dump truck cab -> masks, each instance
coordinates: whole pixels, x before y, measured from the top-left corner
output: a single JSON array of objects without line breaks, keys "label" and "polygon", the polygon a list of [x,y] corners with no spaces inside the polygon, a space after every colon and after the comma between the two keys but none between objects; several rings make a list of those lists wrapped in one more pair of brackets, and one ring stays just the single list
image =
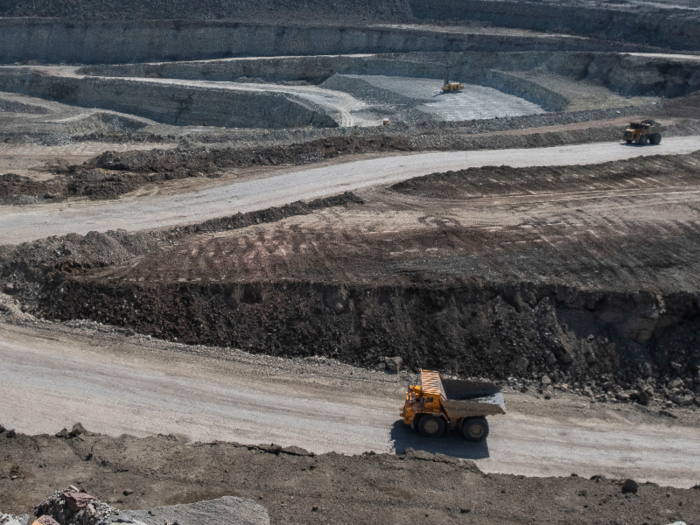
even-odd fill
[{"label": "dump truck cab", "polygon": [[437,371],[421,370],[414,383],[409,382],[401,415],[403,421],[424,436],[437,437],[441,435],[447,430],[458,431],[469,441],[483,441],[488,436],[489,428],[486,416],[506,413],[503,395],[494,383],[446,379]]},{"label": "dump truck cab", "polygon": [[661,133],[662,129],[660,124],[652,120],[645,120],[640,122],[631,122],[624,132],[623,138],[627,144],[631,144],[646,145],[651,144],[656,145],[660,144],[662,138]]}]

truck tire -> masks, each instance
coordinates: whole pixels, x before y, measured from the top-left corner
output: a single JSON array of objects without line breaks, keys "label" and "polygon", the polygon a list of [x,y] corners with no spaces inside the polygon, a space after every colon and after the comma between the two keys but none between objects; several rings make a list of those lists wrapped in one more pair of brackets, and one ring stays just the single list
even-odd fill
[{"label": "truck tire", "polygon": [[480,442],[486,439],[489,433],[489,426],[485,417],[476,417],[474,418],[470,418],[465,421],[462,427],[462,432],[464,437],[467,441]]},{"label": "truck tire", "polygon": [[661,142],[661,138],[662,138],[660,133],[655,133],[651,135],[650,140],[651,144],[655,145],[659,145]]},{"label": "truck tire", "polygon": [[649,144],[649,136],[647,135],[641,135],[638,140],[638,144],[641,146],[645,146],[645,145]]},{"label": "truck tire", "polygon": [[417,427],[420,434],[426,437],[438,437],[442,435],[445,429],[445,422],[443,418],[439,417],[425,415],[419,421]]}]

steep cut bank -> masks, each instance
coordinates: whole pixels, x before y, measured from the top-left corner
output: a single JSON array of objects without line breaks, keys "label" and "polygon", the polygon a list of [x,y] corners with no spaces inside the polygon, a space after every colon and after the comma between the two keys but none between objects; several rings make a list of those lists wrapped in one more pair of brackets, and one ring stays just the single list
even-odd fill
[{"label": "steep cut bank", "polygon": [[679,50],[698,50],[700,38],[697,9],[672,4],[662,8],[652,3],[618,1],[605,3],[583,1],[549,2],[489,0],[385,0],[374,2],[363,0],[343,0],[329,3],[318,0],[304,0],[281,4],[272,0],[205,0],[194,3],[184,0],[129,0],[117,3],[102,0],[1,0],[0,14],[11,17],[57,17],[82,20],[90,19],[131,20],[156,19],[206,20],[225,19],[275,23],[281,20],[309,23],[354,23],[373,24],[379,22],[402,23],[420,21],[440,21],[452,23],[483,24],[531,30],[560,32],[613,40],[623,40]]},{"label": "steep cut bank", "polygon": [[[575,381],[644,380],[665,398],[694,403],[700,354],[700,307],[698,303],[700,250],[697,219],[698,158],[696,154],[609,163],[600,166],[514,169],[502,167],[436,175],[400,184],[362,204],[352,198],[339,201],[350,208],[295,216],[275,214],[277,222],[233,231],[228,223],[202,225],[194,237],[150,234],[152,245],[138,251],[123,250],[147,234],[93,234],[52,239],[5,249],[3,276],[31,310],[51,319],[90,319],[188,343],[214,344],[276,355],[325,355],[363,366],[375,366],[387,356],[400,356],[409,367],[427,366],[469,375],[537,377],[544,373]],[[105,259],[103,253],[122,254],[120,258]]]},{"label": "steep cut bank", "polygon": [[0,0],[0,14],[7,16],[32,17],[57,17],[79,19],[187,19],[206,20],[227,18],[272,21],[291,18],[302,21],[336,21],[340,19],[381,21],[406,20],[411,18],[411,8],[406,0],[377,1],[365,0],[343,0],[331,2],[320,0],[298,0],[282,3],[271,0],[200,0],[193,2],[186,0],[122,0],[117,3],[106,0]]},{"label": "steep cut bank", "polygon": [[687,8],[680,6],[670,6],[663,8],[650,2],[648,6],[641,2],[630,2],[620,1],[604,3],[581,1],[541,1],[483,0],[435,0],[428,2],[421,0],[410,0],[412,13],[417,19],[451,21],[477,21],[507,27],[582,35],[613,40],[622,40],[678,50],[697,51],[700,47],[700,12],[695,8]]},{"label": "steep cut bank", "polygon": [[562,286],[456,280],[406,286],[333,284],[303,281],[140,283],[68,278],[56,275],[38,309],[43,316],[62,320],[88,318],[108,324],[129,327],[146,334],[187,343],[221,345],[274,355],[295,356],[324,355],[361,366],[375,367],[387,356],[400,356],[409,368],[435,368],[451,373],[504,379],[509,376],[529,378],[552,372],[557,379],[572,382],[644,379],[654,377],[654,388],[672,390],[671,382],[680,377],[680,386],[694,391],[693,381],[700,365],[700,311],[696,292],[660,293],[642,290],[630,293],[602,290],[590,291]]},{"label": "steep cut bank", "polygon": [[247,23],[228,21],[164,20],[144,21],[140,20],[80,21],[53,19],[0,18],[0,64],[34,60],[41,63],[112,64],[151,61],[169,61],[268,56],[377,53],[495,51],[579,50],[600,51],[644,51],[646,47],[635,44],[579,38],[562,35],[519,34],[511,35],[497,32],[467,30],[457,33],[442,32],[423,26],[408,27],[385,25],[312,25],[287,22],[283,24]]}]

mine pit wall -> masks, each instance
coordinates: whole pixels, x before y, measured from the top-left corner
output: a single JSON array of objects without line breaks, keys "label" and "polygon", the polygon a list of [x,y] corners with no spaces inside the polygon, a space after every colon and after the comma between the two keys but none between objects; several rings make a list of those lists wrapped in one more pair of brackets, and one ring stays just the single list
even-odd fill
[{"label": "mine pit wall", "polygon": [[265,354],[293,356],[323,355],[361,366],[376,366],[384,356],[401,356],[409,368],[425,367],[472,376],[529,377],[551,371],[574,380],[599,379],[602,374],[617,374],[632,378],[656,374],[667,376],[694,374],[700,361],[700,311],[697,294],[680,292],[663,295],[647,292],[629,293],[579,290],[555,285],[547,286],[528,283],[497,284],[474,281],[445,286],[345,286],[310,282],[188,283],[153,284],[115,283],[61,277],[51,285],[39,308],[40,314],[57,320],[88,319],[129,328],[161,338],[189,343],[227,346]]},{"label": "mine pit wall", "polygon": [[534,82],[512,74],[520,72],[544,72],[603,85],[622,96],[657,96],[670,97],[685,96],[700,89],[700,56],[697,61],[611,53],[575,52],[467,52],[463,53],[415,53],[403,55],[279,57],[256,60],[239,59],[222,61],[88,66],[81,68],[79,73],[89,75],[170,78],[197,80],[228,81],[244,78],[254,78],[272,82],[300,80],[318,84],[335,74],[386,75],[426,78],[443,78],[445,59],[450,61],[453,77],[461,81],[492,87],[535,103],[550,111],[562,111],[568,103],[563,96]]},{"label": "mine pit wall", "polygon": [[644,50],[640,45],[564,37],[511,36],[482,34],[457,34],[394,28],[307,26],[273,26],[214,21],[186,21],[158,20],[142,22],[130,21],[83,21],[52,19],[0,19],[0,62],[5,64],[32,60],[44,63],[114,64],[131,62],[193,60],[248,56],[318,55],[327,54],[431,52],[570,50],[610,51],[615,50]]},{"label": "mine pit wall", "polygon": [[156,83],[118,79],[60,77],[19,68],[0,72],[0,91],[20,93],[84,107],[106,109],[140,116],[164,123],[178,125],[200,125],[248,128],[337,127],[336,121],[319,109],[291,95],[268,92],[248,92],[191,86],[166,85]]},{"label": "mine pit wall", "polygon": [[697,11],[685,9],[660,9],[656,12],[641,12],[633,5],[617,9],[607,4],[605,8],[597,8],[584,1],[581,5],[561,5],[554,2],[540,2],[492,0],[409,0],[414,17],[425,20],[474,21],[486,22],[497,26],[583,35],[593,37],[627,41],[679,50],[700,50],[700,15]]}]

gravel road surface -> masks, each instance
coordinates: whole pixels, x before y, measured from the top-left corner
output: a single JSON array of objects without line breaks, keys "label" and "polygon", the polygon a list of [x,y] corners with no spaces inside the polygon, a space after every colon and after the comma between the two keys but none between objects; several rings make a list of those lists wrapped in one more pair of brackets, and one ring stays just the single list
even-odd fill
[{"label": "gravel road surface", "polygon": [[658,147],[639,147],[623,145],[619,143],[599,143],[545,148],[444,152],[397,156],[343,163],[325,167],[298,170],[293,172],[184,194],[161,197],[124,198],[116,202],[83,202],[68,204],[17,207],[11,206],[0,207],[0,244],[13,244],[54,235],[121,229],[132,230],[148,229],[195,222],[282,205],[298,200],[312,199],[375,185],[391,183],[436,172],[492,165],[506,165],[517,167],[555,165],[577,165],[599,163],[647,155],[689,153],[700,149],[700,136],[668,138]]},{"label": "gravel road surface", "polygon": [[405,378],[360,370],[344,365],[312,365],[305,368],[284,359],[261,356],[221,359],[189,354],[119,336],[103,339],[94,334],[87,336],[0,324],[0,422],[25,434],[53,433],[80,420],[90,430],[115,436],[125,433],[138,436],[173,433],[198,441],[217,440],[295,445],[318,453],[332,451],[354,455],[366,451],[387,452],[412,447],[475,460],[483,471],[537,476],[602,475],[652,481],[684,488],[700,483],[700,435],[695,426],[624,405],[591,405],[587,400],[572,396],[545,401],[532,395],[506,394],[509,414],[491,418],[491,435],[487,444],[474,445],[453,437],[432,440],[418,437],[401,423],[398,416]]}]

